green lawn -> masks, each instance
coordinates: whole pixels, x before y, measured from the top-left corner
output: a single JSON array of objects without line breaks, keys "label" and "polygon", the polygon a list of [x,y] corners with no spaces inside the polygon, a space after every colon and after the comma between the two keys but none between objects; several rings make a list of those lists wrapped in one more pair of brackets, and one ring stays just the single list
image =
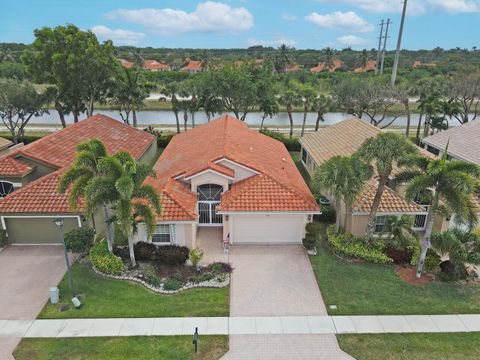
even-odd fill
[{"label": "green lawn", "polygon": [[385,359],[392,360],[469,360],[480,359],[480,333],[446,333],[420,334],[384,334],[352,335],[341,335],[337,336],[341,348],[358,360],[383,360]]},{"label": "green lawn", "polygon": [[48,360],[65,359],[78,360],[83,359],[94,360],[139,359],[185,360],[189,359],[196,360],[213,360],[218,359],[228,351],[228,336],[199,336],[198,353],[194,354],[191,336],[171,336],[169,337],[121,337],[107,338],[103,337],[89,338],[73,338],[57,339],[47,338],[23,339],[13,354],[16,360]]},{"label": "green lawn", "polygon": [[[57,305],[53,305],[48,302],[40,313],[39,318],[99,318],[122,317],[176,317],[229,316],[229,288],[215,289],[200,288],[187,290],[173,295],[165,295],[154,293],[135,283],[124,281],[107,279],[96,275],[86,264],[78,263],[73,266],[74,282],[77,292],[82,295],[81,299],[83,306],[79,310],[72,308],[64,312],[60,312]],[[60,303],[69,303],[67,280],[66,275],[59,285],[60,291]]]},{"label": "green lawn", "polygon": [[480,313],[480,285],[459,285],[451,283],[436,282],[421,286],[411,285],[403,281],[397,276],[393,265],[381,265],[366,263],[354,264],[345,262],[331,255],[330,251],[322,244],[318,249],[318,256],[311,256],[310,259],[326,305],[337,304],[338,310],[328,310],[331,315],[374,315],[397,314],[431,314]]}]

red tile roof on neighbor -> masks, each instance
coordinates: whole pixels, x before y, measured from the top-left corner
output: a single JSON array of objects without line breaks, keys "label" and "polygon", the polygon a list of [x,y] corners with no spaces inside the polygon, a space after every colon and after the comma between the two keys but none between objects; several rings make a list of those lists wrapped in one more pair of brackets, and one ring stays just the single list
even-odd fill
[{"label": "red tile roof on neighbor", "polygon": [[145,60],[143,67],[146,70],[170,70],[170,65],[160,62],[156,60]]},{"label": "red tile roof on neighbor", "polygon": [[364,67],[359,67],[354,69],[354,72],[357,73],[373,71],[375,71],[376,67],[376,61],[374,60],[368,60],[366,66]]},{"label": "red tile roof on neighbor", "polygon": [[329,69],[326,68],[326,63],[324,62],[318,63],[318,65],[312,68],[310,68],[310,72],[315,73],[320,73],[320,72],[328,70],[332,72],[336,71],[336,70],[341,68],[345,65],[344,64],[341,60],[337,59],[335,59]]},{"label": "red tile roof on neighbor", "polygon": [[[157,177],[145,181],[161,191],[164,198],[169,197],[176,199],[177,210],[173,211],[174,203],[169,203],[169,214],[178,214],[175,220],[196,220],[196,194],[190,191],[180,179],[174,180],[178,175],[198,173],[208,168],[218,171],[218,167],[210,167],[216,160],[227,159],[250,168],[260,173],[232,185],[230,190],[223,194],[219,208],[225,211],[302,211],[313,212],[318,211],[318,206],[285,147],[281,142],[249,129],[245,123],[230,116],[225,115],[206,124],[175,136],[160,157],[154,167]],[[161,220],[172,219],[163,214]],[[190,215],[179,216],[185,211]]]},{"label": "red tile roof on neighbor", "polygon": [[203,71],[202,66],[202,61],[190,60],[189,60],[187,64],[179,69],[180,71],[195,72],[199,72]]},{"label": "red tile roof on neighbor", "polygon": [[121,66],[124,66],[122,67],[129,69],[127,68],[132,68],[134,65],[134,63],[129,61],[125,59],[118,59],[118,62],[119,60]]},{"label": "red tile roof on neighbor", "polygon": [[84,203],[80,198],[78,209],[71,209],[68,200],[69,193],[61,194],[57,192],[57,186],[62,173],[62,170],[57,170],[32,182],[26,186],[13,192],[0,200],[0,212],[5,213],[81,213],[83,209]]},{"label": "red tile roof on neighbor", "polygon": [[[155,140],[154,136],[138,129],[133,128],[118,121],[102,115],[95,115],[34,142],[20,149],[7,157],[0,160],[0,168],[11,166],[13,157],[18,156],[29,158],[51,165],[60,169],[30,183],[8,195],[0,200],[0,213],[23,213],[28,212],[33,213],[38,212],[43,213],[47,212],[54,213],[79,212],[79,210],[68,208],[68,190],[66,194],[58,194],[56,189],[61,173],[73,162],[76,151],[76,145],[93,138],[98,139],[104,143],[109,154],[114,153],[120,150],[126,150],[136,159],[140,158]],[[19,159],[14,159],[15,165],[23,164]]]},{"label": "red tile roof on neighbor", "polygon": [[0,160],[0,175],[9,176],[22,176],[28,173],[33,170],[33,167],[20,160],[15,159],[11,156],[7,156]]}]

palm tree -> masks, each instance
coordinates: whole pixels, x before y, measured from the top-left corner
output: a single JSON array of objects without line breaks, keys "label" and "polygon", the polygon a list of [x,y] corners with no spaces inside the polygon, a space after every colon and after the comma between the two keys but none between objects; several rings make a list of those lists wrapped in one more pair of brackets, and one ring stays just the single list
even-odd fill
[{"label": "palm tree", "polygon": [[336,156],[331,158],[320,166],[315,172],[312,179],[312,184],[315,190],[320,193],[326,191],[332,195],[335,199],[336,223],[335,227],[337,234],[340,228],[341,210],[342,200],[345,204],[346,208],[346,214],[351,213],[352,205],[358,195],[361,191],[364,185],[366,180],[370,178],[371,174],[371,170],[369,166],[357,158],[353,157]]},{"label": "palm tree", "polygon": [[286,90],[280,95],[279,102],[279,103],[285,106],[287,114],[288,114],[290,125],[289,137],[292,138],[293,134],[293,107],[299,105],[301,101],[301,100],[298,94],[292,89],[290,88]]},{"label": "palm tree", "polygon": [[387,221],[386,228],[380,234],[380,238],[384,239],[385,242],[390,244],[396,248],[404,249],[411,245],[417,244],[417,234],[413,229],[414,221],[414,217],[407,215],[402,215],[400,216],[393,216],[389,217]]},{"label": "palm tree", "polygon": [[368,54],[366,49],[363,49],[360,55],[359,60],[359,64],[362,69],[365,69],[367,67],[368,59]]},{"label": "palm tree", "polygon": [[291,56],[290,53],[290,49],[284,44],[282,44],[277,50],[277,62],[279,67],[282,72],[286,72],[288,67],[292,62]]},{"label": "palm tree", "polygon": [[[177,95],[179,91],[179,83],[174,81],[169,83],[162,89],[162,91],[167,97],[170,96],[171,98],[172,111],[174,112],[175,120],[176,118],[176,123],[177,133],[181,132],[180,128],[179,113],[180,109],[179,108],[179,101],[177,97]],[[165,98],[159,98],[160,101],[165,100]]]},{"label": "palm tree", "polygon": [[446,150],[440,159],[431,160],[424,158],[408,156],[398,163],[403,166],[408,164],[409,168],[396,176],[397,182],[407,182],[406,199],[410,201],[423,194],[429,194],[430,202],[422,246],[417,268],[417,278],[421,277],[427,251],[430,246],[430,240],[432,233],[435,214],[443,215],[446,211],[454,215],[457,223],[464,223],[472,227],[477,223],[477,219],[472,198],[476,194],[480,169],[477,165],[461,161],[447,161],[447,155],[448,145]]},{"label": "palm tree", "polygon": [[439,111],[439,96],[433,95],[428,97],[418,100],[418,107],[425,116],[425,121],[424,132],[423,137],[428,136],[429,130],[431,123],[431,119],[436,116]]},{"label": "palm tree", "polygon": [[107,242],[109,251],[113,252],[113,229],[111,221],[111,203],[112,198],[105,198],[103,202],[93,204],[91,198],[85,196],[86,189],[90,183],[100,176],[100,171],[99,164],[107,155],[106,149],[103,143],[95,138],[90,140],[77,146],[77,153],[72,165],[63,175],[60,180],[58,186],[58,192],[65,193],[70,187],[69,200],[69,205],[72,209],[76,209],[81,198],[85,199],[86,203],[86,208],[90,209],[87,214],[91,216],[99,205],[103,208],[106,233]]},{"label": "palm tree", "polygon": [[327,47],[324,51],[323,53],[325,61],[324,61],[326,70],[327,69],[330,70],[334,68],[334,51],[329,47]]},{"label": "palm tree", "polygon": [[90,183],[86,190],[87,197],[98,200],[104,198],[114,198],[113,208],[115,215],[113,219],[116,223],[120,231],[128,240],[130,258],[132,267],[136,266],[135,254],[133,244],[133,237],[136,233],[138,224],[143,223],[145,224],[148,236],[150,237],[156,226],[156,214],[160,214],[162,209],[159,194],[152,186],[143,184],[146,177],[149,176],[156,177],[151,166],[146,164],[137,164],[128,152],[121,151],[111,156],[101,159],[99,166],[102,175]]},{"label": "palm tree", "polygon": [[315,131],[318,131],[320,121],[324,122],[325,121],[324,117],[325,113],[330,112],[333,106],[333,102],[331,98],[322,94],[320,95],[315,97],[313,100],[311,109],[317,113],[316,123],[315,127]]},{"label": "palm tree", "polygon": [[367,139],[357,151],[357,155],[368,163],[374,163],[376,172],[376,176],[378,180],[378,184],[372,205],[365,233],[365,242],[369,243],[374,232],[376,214],[379,207],[386,184],[392,174],[393,168],[397,162],[407,156],[416,152],[416,148],[402,135],[390,132],[381,133],[375,137]]},{"label": "palm tree", "polygon": [[304,84],[298,87],[298,91],[300,98],[300,100],[303,106],[303,119],[301,131],[301,136],[303,136],[305,131],[305,127],[308,113],[317,94],[315,89],[314,89],[312,85],[306,84]]}]

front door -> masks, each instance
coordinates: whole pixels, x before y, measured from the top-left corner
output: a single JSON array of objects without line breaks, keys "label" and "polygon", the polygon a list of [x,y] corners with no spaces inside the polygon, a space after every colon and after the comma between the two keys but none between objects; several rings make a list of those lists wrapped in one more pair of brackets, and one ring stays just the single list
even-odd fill
[{"label": "front door", "polygon": [[222,215],[218,215],[215,210],[217,205],[220,203],[220,199],[223,188],[222,186],[211,184],[200,185],[197,189],[198,200],[199,225],[204,226],[222,226]]}]

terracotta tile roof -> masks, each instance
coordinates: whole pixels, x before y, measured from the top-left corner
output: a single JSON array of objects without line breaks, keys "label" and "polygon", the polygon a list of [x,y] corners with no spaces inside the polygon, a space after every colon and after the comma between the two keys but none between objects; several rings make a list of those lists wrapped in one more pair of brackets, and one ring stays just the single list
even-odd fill
[{"label": "terracotta tile roof", "polygon": [[119,62],[121,66],[128,69],[128,68],[132,68],[134,65],[134,63],[129,61],[125,59],[118,59]]},{"label": "terracotta tile roof", "polygon": [[448,154],[456,158],[476,164],[480,166],[480,120],[475,120],[459,126],[453,126],[448,129],[427,137],[422,140],[423,143],[434,147],[443,151],[446,147],[448,142]]},{"label": "terracotta tile roof", "polygon": [[414,68],[425,66],[426,67],[436,67],[436,64],[434,63],[424,63],[421,61],[418,60],[414,61],[414,62],[412,66]]},{"label": "terracotta tile roof", "polygon": [[[345,65],[344,64],[341,60],[337,59],[335,59],[334,58],[333,63],[328,70],[331,72],[333,72],[343,67]],[[310,71],[313,73],[319,73],[327,70],[325,62],[320,62],[322,63],[318,63],[316,67],[310,68]]]},{"label": "terracotta tile roof", "polygon": [[160,62],[156,60],[145,60],[143,67],[146,70],[169,70],[171,69],[170,65]]},{"label": "terracotta tile roof", "polygon": [[[96,138],[102,141],[106,145],[108,153],[114,153],[120,150],[128,150],[135,159],[139,159],[155,140],[154,136],[143,131],[136,129],[103,115],[95,115],[87,119],[45,137],[22,148],[5,158],[0,159],[0,170],[3,166],[8,167],[14,156],[21,156],[34,159],[60,168],[60,169],[38,179],[0,199],[0,213],[50,213],[81,212],[82,208],[75,210],[69,209],[68,202],[68,191],[64,194],[57,193],[56,189],[61,174],[71,163],[75,157],[76,145],[89,139]],[[24,164],[17,159],[13,159],[16,164]]]},{"label": "terracotta tile roof", "polygon": [[359,67],[354,69],[354,72],[357,73],[373,71],[375,71],[376,67],[376,61],[374,60],[368,60],[366,66],[364,67]]},{"label": "terracotta tile roof", "polygon": [[300,70],[300,67],[297,65],[290,65],[292,66],[288,66],[286,69],[286,72],[295,72]]},{"label": "terracotta tile roof", "polygon": [[11,156],[7,156],[0,160],[0,175],[11,176],[22,176],[28,173],[33,170],[33,167],[20,160],[15,159]]},{"label": "terracotta tile roof", "polygon": [[179,69],[180,71],[195,72],[199,72],[203,71],[202,66],[202,61],[189,60],[187,64]]},{"label": "terracotta tile roof", "polygon": [[299,194],[294,190],[286,187],[268,175],[261,174],[261,175],[251,177],[233,184],[230,190],[223,194],[221,200],[221,204],[217,206],[217,210],[222,211],[265,211],[269,212],[282,211],[318,211],[317,205]]},{"label": "terracotta tile roof", "polygon": [[32,182],[26,186],[15,191],[0,200],[0,212],[5,213],[81,213],[83,209],[84,203],[80,200],[78,209],[70,209],[68,201],[68,192],[63,194],[57,193],[57,186],[63,170],[58,170]]},{"label": "terracotta tile roof", "polygon": [[[252,187],[247,197],[239,197],[242,207],[235,201],[235,211],[253,211],[259,201],[263,204],[270,203],[270,211],[290,211],[294,208],[298,211],[317,211],[318,207],[313,197],[285,147],[281,142],[249,129],[245,123],[232,117],[225,115],[206,124],[175,136],[160,157],[154,167],[157,178],[147,180],[159,190],[169,195],[172,184],[181,183],[181,180],[173,180],[177,175],[195,173],[210,166],[217,160],[225,158],[255,170],[262,175],[254,175],[250,181],[245,181],[239,185],[233,184],[230,190],[223,195],[222,199],[237,199],[241,194],[237,193],[237,189],[247,192],[247,185]],[[196,212],[196,194],[188,190],[188,194],[182,191],[183,198],[177,196],[176,200],[186,209]],[[262,192],[273,187],[283,190],[276,193],[272,192],[264,193]],[[271,199],[276,196],[275,202]],[[294,196],[296,200],[291,203]],[[258,180],[252,181],[257,176]],[[303,208],[298,204],[304,204]]]},{"label": "terracotta tile roof", "polygon": [[364,121],[357,118],[350,118],[352,119],[342,121],[338,123],[324,128],[316,132],[305,134],[299,141],[306,149],[317,165],[320,165],[332,157],[337,156],[349,156],[356,152],[363,143],[369,138],[377,136],[382,130]]},{"label": "terracotta tile roof", "polygon": [[5,138],[1,137],[0,138],[0,149],[3,149],[8,147],[13,144],[13,142]]},{"label": "terracotta tile roof", "polygon": [[[390,188],[389,187],[385,187],[381,200],[378,212],[383,213],[423,213],[426,211],[421,206],[413,202],[408,202],[399,194]],[[369,213],[371,209],[378,184],[376,180],[371,180],[366,183],[363,190],[354,203],[352,207],[353,212]]]},{"label": "terracotta tile roof", "polygon": [[234,172],[232,169],[217,163],[211,162],[204,166],[203,165],[198,168],[190,170],[188,173],[185,173],[185,177],[189,177],[207,170],[211,170],[225,175],[229,177],[233,177],[234,176]]},{"label": "terracotta tile roof", "polygon": [[70,165],[74,158],[76,153],[76,145],[93,138],[97,138],[104,143],[109,153],[114,153],[121,150],[128,150],[135,159],[139,159],[152,143],[155,137],[144,131],[126,125],[119,121],[100,114],[97,114],[59,131],[44,137],[19,149],[14,154],[34,159],[59,168]]}]

